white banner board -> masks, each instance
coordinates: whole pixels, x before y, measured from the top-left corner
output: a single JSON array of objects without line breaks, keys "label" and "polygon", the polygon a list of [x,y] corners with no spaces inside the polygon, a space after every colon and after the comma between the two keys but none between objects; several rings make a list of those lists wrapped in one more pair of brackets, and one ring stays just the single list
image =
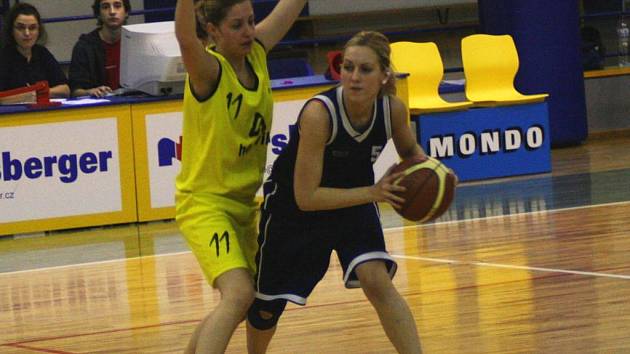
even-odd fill
[{"label": "white banner board", "polygon": [[117,120],[113,118],[107,118],[33,125],[3,127],[0,131],[0,210],[0,223],[5,223],[39,219],[122,211]]},{"label": "white banner board", "polygon": [[149,180],[150,195],[152,208],[170,207],[174,205],[175,187],[175,179],[181,167],[181,137],[183,118],[183,112],[167,112],[169,113],[151,114],[146,116],[146,128]]}]

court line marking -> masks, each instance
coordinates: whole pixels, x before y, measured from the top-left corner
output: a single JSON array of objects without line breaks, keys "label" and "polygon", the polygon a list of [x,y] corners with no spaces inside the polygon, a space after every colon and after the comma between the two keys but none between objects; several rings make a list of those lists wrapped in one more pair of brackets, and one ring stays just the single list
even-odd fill
[{"label": "court line marking", "polygon": [[[448,221],[425,224],[417,224],[398,227],[386,228],[383,229],[384,232],[391,232],[405,230],[411,228],[423,228],[441,225],[456,224],[464,222],[469,222],[483,220],[503,218],[535,214],[551,213],[592,208],[613,206],[630,204],[630,201],[625,201],[621,202],[607,203],[602,204],[588,205],[577,207],[565,208],[527,212],[513,214],[501,215]],[[105,264],[131,260],[135,259],[144,258],[168,256],[172,256],[191,253],[191,251],[180,251],[182,252],[165,253],[154,255],[144,255],[133,257],[91,262],[73,264],[49,267],[23,270],[8,272],[0,272],[0,277],[26,273],[50,271],[83,266],[87,266]]]},{"label": "court line marking", "polygon": [[40,272],[52,271],[83,266],[87,266],[102,265],[112,263],[123,262],[133,260],[138,260],[144,258],[155,258],[165,256],[173,256],[193,253],[190,251],[182,251],[180,252],[166,253],[155,255],[144,255],[132,257],[112,259],[110,260],[99,261],[80,263],[64,265],[41,268],[30,269],[17,271],[0,273],[0,277],[7,275],[13,275],[25,273],[35,272],[39,271]]},{"label": "court line marking", "polygon": [[384,229],[384,231],[399,231],[411,228],[422,228],[431,226],[455,224],[485,220],[504,218],[537,214],[550,214],[558,212],[584,209],[602,207],[616,206],[630,204],[630,201],[621,201],[623,202],[618,202],[598,204],[587,205],[575,207],[541,210],[503,215],[495,215],[491,216],[456,220],[447,221],[424,224],[418,224],[395,227]]},{"label": "court line marking", "polygon": [[28,339],[23,341],[0,344],[0,346],[24,346],[27,344],[37,343],[47,341],[53,341],[81,337],[109,334],[131,331],[136,330],[141,330],[169,326],[201,322],[202,318],[201,319],[160,322],[155,324],[123,328],[119,328],[108,330],[80,333],[71,334],[47,337],[35,338]]},{"label": "court line marking", "polygon": [[72,352],[44,348],[40,348],[29,346],[23,345],[20,343],[8,343],[10,344],[5,344],[0,346],[11,347],[13,347],[32,351],[48,353],[59,354],[76,354]]},{"label": "court line marking", "polygon": [[[24,345],[48,341],[63,340],[73,338],[81,338],[99,335],[125,332],[178,325],[201,322],[203,318],[198,319],[184,320],[177,321],[161,322],[150,325],[138,326],[91,332],[79,333],[50,337],[33,338],[23,341],[0,344],[0,347],[16,347],[32,349],[36,349],[36,348]],[[358,300],[334,302],[311,305],[303,306],[294,304],[290,307],[286,308],[284,312],[293,311],[311,310],[323,307],[340,306],[361,303],[369,303],[368,298]],[[63,352],[59,351],[53,353],[62,354],[75,354],[70,352]],[[420,293],[413,292],[410,294],[418,294]]]},{"label": "court line marking", "polygon": [[[0,344],[0,347],[17,347],[35,350],[40,348],[28,347],[25,344],[40,343],[38,342],[61,340],[73,338],[117,333],[163,327],[177,325],[196,323],[200,322],[202,318],[198,319],[181,320],[177,321],[161,322],[155,324],[106,330],[90,332],[62,335],[49,337],[33,338],[17,342],[11,342]],[[285,309],[285,311],[310,310],[315,308],[333,306],[353,304],[361,302],[369,302],[367,298],[359,300],[335,302],[303,306],[296,305]],[[73,353],[59,351],[53,353],[69,354]]]},{"label": "court line marking", "polygon": [[485,262],[467,261],[462,261],[446,259],[433,258],[416,256],[396,255],[391,256],[395,258],[415,260],[437,263],[454,264],[469,265],[483,267],[503,268],[542,272],[559,273],[570,274],[583,276],[604,277],[627,280],[630,280],[630,275],[612,274],[608,273],[581,271],[553,268],[538,267],[528,266],[524,266],[505,264]]},{"label": "court line marking", "polygon": [[[184,320],[156,323],[156,324],[133,327],[120,328],[94,332],[78,333],[67,335],[50,337],[34,338],[24,341],[0,344],[0,347],[18,347],[32,349],[40,349],[26,345],[40,342],[90,336],[124,332],[177,325],[195,323],[201,321],[201,319]],[[306,306],[295,306],[287,308],[285,311],[290,311],[311,310],[323,307],[335,306],[353,304],[357,303],[368,302],[367,297],[360,300],[345,301],[317,304],[313,304]],[[443,263],[452,263],[457,261],[433,258],[413,257],[416,258],[422,258],[429,261]],[[43,349],[44,352],[62,354],[75,354],[71,352],[49,350]],[[482,286],[478,285],[456,288],[454,290],[473,287]],[[423,292],[410,292],[406,295],[417,295]],[[531,279],[540,279],[543,277],[534,277]],[[407,256],[396,256],[394,257],[402,258]]]}]

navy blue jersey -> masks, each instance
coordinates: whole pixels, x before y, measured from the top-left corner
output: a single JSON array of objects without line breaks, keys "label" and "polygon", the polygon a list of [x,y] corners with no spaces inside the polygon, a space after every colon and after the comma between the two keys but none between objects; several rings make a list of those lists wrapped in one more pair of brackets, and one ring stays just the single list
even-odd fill
[{"label": "navy blue jersey", "polygon": [[[263,184],[265,199],[261,206],[258,243],[259,249],[256,258],[258,267],[255,285],[257,301],[287,300],[302,305],[329,268],[331,252],[335,250],[344,273],[344,284],[349,288],[360,286],[355,269],[365,262],[377,260],[384,262],[390,278],[394,276],[397,266],[393,258],[387,253],[377,203],[369,203],[331,210],[302,212],[296,205],[293,187],[293,178],[300,135],[296,128],[291,133],[290,141],[274,164],[270,179]],[[350,188],[374,185],[373,164],[391,136],[390,97],[378,98],[374,104],[373,116],[366,128],[359,132],[353,128],[344,109],[341,87],[336,87],[311,98],[323,103],[327,109],[330,122],[330,136],[325,146],[321,186],[336,188]]]},{"label": "navy blue jersey", "polygon": [[[390,100],[388,95],[375,100],[372,119],[369,125],[362,131],[356,131],[352,126],[344,108],[342,94],[343,89],[340,85],[314,96],[311,100],[318,100],[324,104],[328,111],[330,121],[331,133],[325,148],[321,187],[350,188],[374,185],[373,164],[381,153],[392,133],[390,115]],[[294,129],[291,133],[290,141],[275,162],[270,178],[281,187],[290,199],[286,201],[296,208],[293,190],[293,178],[297,153],[300,137],[298,129]]]}]

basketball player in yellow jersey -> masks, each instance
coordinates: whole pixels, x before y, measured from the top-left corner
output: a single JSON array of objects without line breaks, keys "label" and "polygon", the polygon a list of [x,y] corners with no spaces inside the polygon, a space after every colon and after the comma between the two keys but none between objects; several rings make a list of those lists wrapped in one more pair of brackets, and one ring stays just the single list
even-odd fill
[{"label": "basketball player in yellow jersey", "polygon": [[272,12],[260,23],[255,25],[252,0],[203,0],[199,13],[211,40],[216,45],[207,51],[196,35],[194,0],[177,0],[175,19],[175,31],[188,75],[184,97],[184,115],[182,167],[177,179],[176,218],[179,227],[200,264],[208,283],[220,291],[221,299],[218,306],[196,327],[185,353],[220,353],[224,352],[235,329],[243,319],[254,298],[253,279],[257,229],[255,222],[256,211],[255,194],[261,183],[265,162],[272,112],[271,88],[266,66],[266,53],[287,33],[307,0],[280,0]]}]

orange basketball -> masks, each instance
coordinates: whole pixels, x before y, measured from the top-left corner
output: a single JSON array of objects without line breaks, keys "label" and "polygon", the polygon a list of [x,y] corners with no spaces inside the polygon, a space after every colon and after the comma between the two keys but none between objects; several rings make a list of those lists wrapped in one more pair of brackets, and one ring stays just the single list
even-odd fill
[{"label": "orange basketball", "polygon": [[411,221],[424,222],[430,221],[439,217],[448,209],[454,198],[457,179],[453,172],[437,159],[430,157],[425,158],[418,156],[401,161],[390,173],[403,172],[405,174],[393,183],[406,187],[406,191],[395,193],[406,200],[400,210],[395,210],[403,217]]}]

